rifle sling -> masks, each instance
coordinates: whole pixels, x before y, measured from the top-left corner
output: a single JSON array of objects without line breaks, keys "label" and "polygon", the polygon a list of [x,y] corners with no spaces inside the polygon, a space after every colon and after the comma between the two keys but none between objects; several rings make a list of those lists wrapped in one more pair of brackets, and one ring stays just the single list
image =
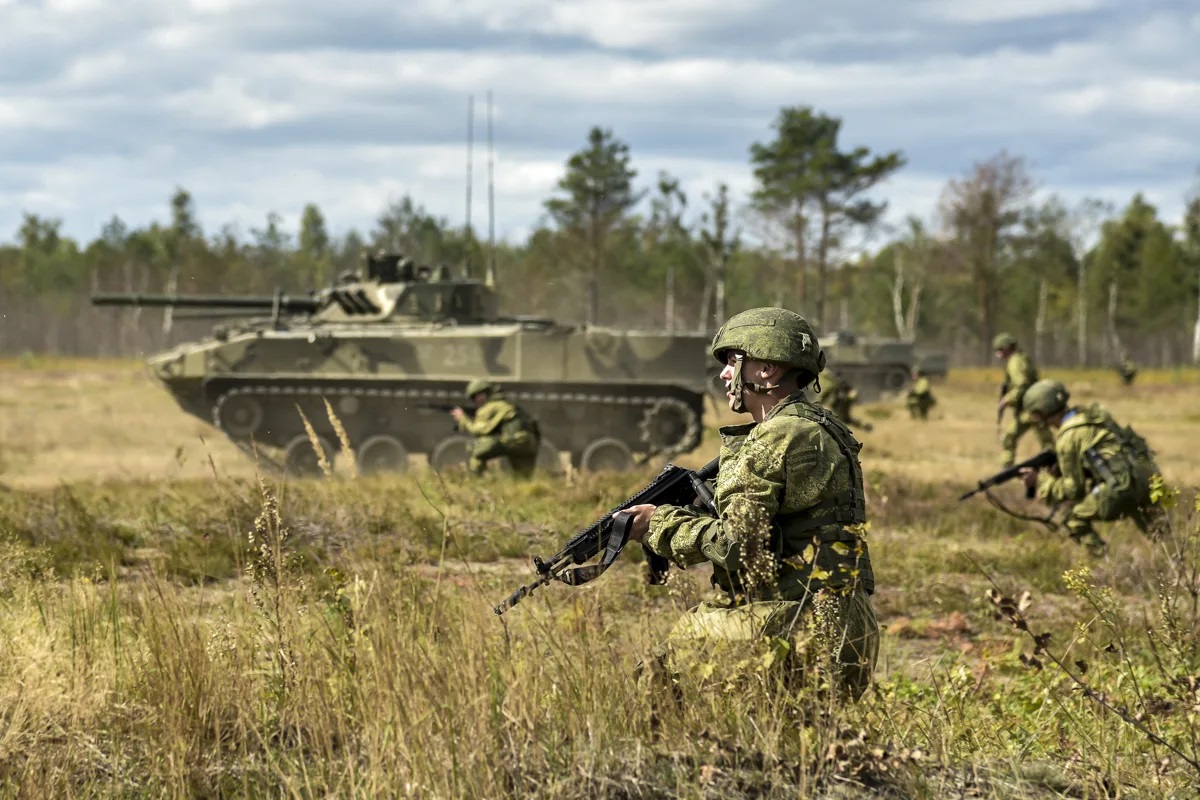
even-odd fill
[{"label": "rifle sling", "polygon": [[607,539],[605,550],[599,563],[565,570],[556,575],[558,580],[570,586],[577,586],[590,582],[604,573],[618,557],[629,538],[634,514],[628,511],[622,511],[613,516],[613,523]]}]

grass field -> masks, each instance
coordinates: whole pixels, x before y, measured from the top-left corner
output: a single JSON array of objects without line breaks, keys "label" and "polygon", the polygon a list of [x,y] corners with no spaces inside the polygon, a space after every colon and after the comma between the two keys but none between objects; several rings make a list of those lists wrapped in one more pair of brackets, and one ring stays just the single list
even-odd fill
[{"label": "grass field", "polygon": [[[874,687],[852,707],[762,690],[760,664],[737,665],[746,683],[686,689],[683,703],[649,693],[634,668],[708,584],[705,568],[674,574],[668,587],[645,586],[635,547],[606,576],[584,588],[548,586],[499,619],[490,607],[530,577],[529,554],[544,554],[652,476],[657,465],[626,475],[545,477],[526,484],[415,471],[405,476],[288,481],[257,475],[253,464],[211,429],[185,416],[135,363],[0,361],[0,627],[0,795],[28,797],[798,797],[1196,797],[1200,781],[1200,532],[1191,504],[1200,479],[1200,374],[1149,371],[1128,391],[1108,372],[1059,372],[1079,401],[1099,400],[1150,440],[1169,485],[1182,490],[1171,536],[1154,544],[1123,523],[1110,528],[1110,558],[1095,562],[1057,533],[1001,515],[980,498],[958,504],[956,496],[1000,462],[992,412],[998,369],[956,372],[937,392],[936,420],[913,424],[899,400],[861,409],[876,429],[864,434],[876,610],[886,628]],[[694,467],[715,455],[715,426],[701,448],[678,461]],[[1015,486],[1003,498],[1029,511]]]}]

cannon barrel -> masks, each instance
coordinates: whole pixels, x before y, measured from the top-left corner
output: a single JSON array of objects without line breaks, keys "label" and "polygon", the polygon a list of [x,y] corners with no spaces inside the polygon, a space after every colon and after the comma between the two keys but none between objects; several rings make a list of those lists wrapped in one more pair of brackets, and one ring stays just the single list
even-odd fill
[{"label": "cannon barrel", "polygon": [[91,302],[96,306],[157,307],[228,309],[253,310],[271,312],[277,307],[282,312],[310,313],[319,309],[321,305],[319,300],[309,296],[295,297],[285,295],[271,296],[172,295],[125,293],[99,293],[92,295]]}]

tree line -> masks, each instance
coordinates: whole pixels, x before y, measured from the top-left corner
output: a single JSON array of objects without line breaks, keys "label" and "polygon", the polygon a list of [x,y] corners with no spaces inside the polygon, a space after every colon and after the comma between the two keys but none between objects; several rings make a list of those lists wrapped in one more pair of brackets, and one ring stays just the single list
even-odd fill
[{"label": "tree line", "polygon": [[192,196],[182,187],[170,197],[169,221],[132,229],[115,215],[91,242],[80,243],[62,234],[62,220],[27,212],[12,244],[0,245],[0,354],[131,355],[203,335],[211,324],[180,312],[91,310],[87,296],[96,291],[235,294],[305,291],[360,268],[362,254],[384,248],[402,251],[420,263],[457,265],[480,277],[488,264],[495,267],[504,310],[615,326],[713,332],[730,313],[755,305],[781,305],[802,312],[824,333],[847,328],[861,335],[901,337],[950,352],[954,363],[982,363],[996,331],[1011,330],[1043,363],[1105,365],[1126,354],[1144,364],[1200,363],[1200,196],[1189,199],[1182,220],[1166,220],[1138,193],[1122,209],[1093,198],[1073,203],[1039,191],[1038,179],[1025,158],[1002,151],[970,165],[944,185],[931,219],[908,218],[897,230],[884,225],[886,180],[906,165],[904,153],[842,143],[841,120],[805,106],[781,108],[766,139],[747,148],[755,186],[747,197],[734,197],[724,183],[689,199],[677,177],[664,172],[642,182],[628,145],[607,128],[592,127],[582,148],[568,158],[541,221],[524,242],[487,243],[471,228],[432,214],[408,194],[387,204],[369,231],[332,236],[318,204],[304,205],[297,232],[289,231],[274,211],[246,237],[230,224],[215,232],[202,230]]}]

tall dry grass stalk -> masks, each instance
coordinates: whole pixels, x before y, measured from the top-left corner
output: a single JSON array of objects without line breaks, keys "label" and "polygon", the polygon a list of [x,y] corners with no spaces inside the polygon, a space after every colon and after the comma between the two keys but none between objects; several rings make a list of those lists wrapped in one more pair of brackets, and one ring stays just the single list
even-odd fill
[{"label": "tall dry grass stalk", "polygon": [[297,405],[297,411],[302,421],[307,436],[312,446],[317,459],[318,465],[323,475],[327,478],[332,478],[333,472],[320,438],[302,409]]}]

